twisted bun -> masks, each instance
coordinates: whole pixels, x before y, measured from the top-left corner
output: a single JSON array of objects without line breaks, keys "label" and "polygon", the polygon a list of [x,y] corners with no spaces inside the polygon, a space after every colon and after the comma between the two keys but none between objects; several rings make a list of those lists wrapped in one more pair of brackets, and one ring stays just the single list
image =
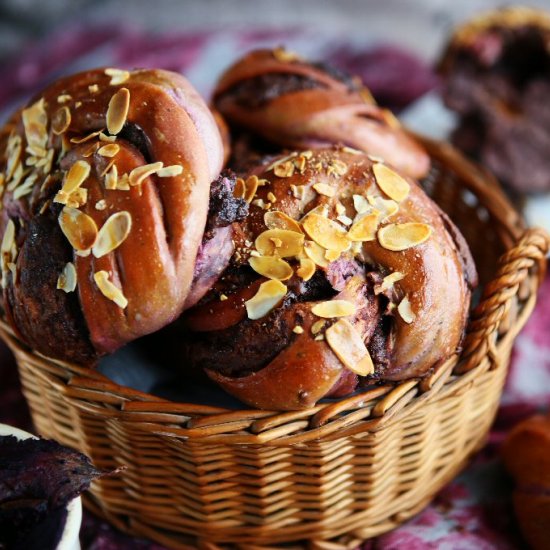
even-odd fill
[{"label": "twisted bun", "polygon": [[253,51],[238,61],[221,76],[214,94],[214,104],[233,127],[241,128],[288,149],[308,149],[333,145],[347,145],[384,159],[406,174],[416,178],[425,175],[429,167],[429,156],[405,132],[391,112],[377,106],[367,90],[355,80],[325,65],[308,63],[288,52],[280,49]]},{"label": "twisted bun", "polygon": [[3,177],[2,222],[2,281],[5,312],[10,323],[28,345],[48,356],[86,364],[136,338],[156,330],[178,317],[191,290],[196,255],[202,240],[208,208],[210,182],[218,176],[223,158],[221,138],[213,117],[198,94],[183,77],[166,71],[144,70],[130,72],[112,69],[90,71],[57,81],[10,121],[2,134],[0,170]]},{"label": "twisted bun", "polygon": [[207,369],[208,375],[230,393],[256,407],[279,410],[309,407],[323,397],[348,394],[359,384],[378,379],[397,380],[422,376],[455,353],[461,342],[469,306],[471,288],[476,284],[476,275],[469,251],[457,229],[411,178],[405,178],[388,166],[356,150],[341,148],[294,153],[277,159],[269,166],[260,167],[238,183],[236,191],[250,202],[250,213],[234,232],[235,250],[230,267],[203,300],[181,318],[189,332],[183,350],[185,364]]}]

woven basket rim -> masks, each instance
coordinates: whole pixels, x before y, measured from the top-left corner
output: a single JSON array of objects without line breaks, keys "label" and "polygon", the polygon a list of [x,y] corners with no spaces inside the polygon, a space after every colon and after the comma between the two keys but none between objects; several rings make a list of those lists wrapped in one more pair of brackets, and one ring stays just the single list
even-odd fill
[{"label": "woven basket rim", "polygon": [[[162,435],[212,443],[284,445],[302,443],[319,438],[330,439],[367,431],[376,431],[415,409],[427,399],[433,399],[462,389],[475,382],[476,376],[494,367],[491,358],[500,345],[508,345],[524,325],[535,304],[537,291],[545,271],[545,258],[549,245],[549,236],[541,229],[526,229],[524,222],[505,196],[495,178],[466,159],[451,145],[416,135],[434,160],[451,169],[466,183],[467,190],[474,194],[499,227],[498,236],[507,252],[501,257],[499,269],[492,281],[486,284],[482,300],[472,313],[462,351],[436,367],[428,377],[395,383],[383,383],[345,398],[319,403],[310,409],[284,412],[245,408],[239,410],[170,401],[117,384],[97,371],[48,358],[27,348],[4,321],[0,319],[0,335],[16,355],[37,366],[36,376],[56,376],[63,388],[65,397],[78,407],[89,409],[101,408],[102,415],[131,421],[135,428]],[[526,295],[520,302],[520,311],[515,325],[507,330],[502,343],[497,338],[499,325],[521,285],[527,288]]]}]

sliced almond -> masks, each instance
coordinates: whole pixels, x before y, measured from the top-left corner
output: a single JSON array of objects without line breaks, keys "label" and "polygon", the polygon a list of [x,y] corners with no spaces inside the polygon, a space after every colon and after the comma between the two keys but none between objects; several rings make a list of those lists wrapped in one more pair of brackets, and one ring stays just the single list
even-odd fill
[{"label": "sliced almond", "polygon": [[83,251],[92,248],[96,240],[98,233],[97,225],[91,217],[75,208],[65,206],[60,213],[58,219],[60,227],[62,231],[74,249],[78,251]]},{"label": "sliced almond", "polygon": [[118,85],[122,84],[127,81],[130,77],[130,71],[113,68],[105,68],[105,74],[111,77],[110,85]]},{"label": "sliced almond", "polygon": [[291,218],[286,214],[280,211],[272,210],[264,214],[264,222],[268,229],[282,229],[292,231],[298,233],[303,233],[302,229],[299,223],[295,220]]},{"label": "sliced almond", "polygon": [[101,131],[98,136],[100,141],[103,142],[114,143],[116,140],[116,136],[114,135],[108,135]]},{"label": "sliced almond", "polygon": [[399,314],[405,323],[410,324],[416,319],[416,316],[412,310],[411,304],[407,296],[398,304],[397,310]]},{"label": "sliced almond", "polygon": [[22,139],[18,134],[12,133],[8,140],[6,151],[6,157],[7,161],[6,168],[6,180],[10,181],[14,175],[17,168],[22,169],[20,161],[21,160],[22,146]]},{"label": "sliced almond", "polygon": [[259,179],[256,175],[252,175],[244,181],[244,185],[245,189],[244,198],[246,202],[251,203],[255,196],[259,185]]},{"label": "sliced almond", "polygon": [[286,50],[284,47],[278,47],[271,51],[276,60],[284,63],[291,62],[289,63],[295,62],[301,60],[300,56],[294,52]]},{"label": "sliced almond", "polygon": [[9,219],[6,226],[4,233],[0,250],[3,255],[10,252],[12,248],[15,243],[15,225],[12,219]]},{"label": "sliced almond", "polygon": [[99,87],[97,84],[93,84],[88,86],[88,91],[93,94],[98,93],[99,91]]},{"label": "sliced almond", "polygon": [[295,171],[295,167],[294,163],[290,160],[289,160],[276,165],[275,165],[273,169],[274,174],[278,177],[285,178],[293,176]]},{"label": "sliced almond", "polygon": [[71,121],[71,114],[69,109],[66,105],[57,110],[52,117],[51,126],[52,132],[56,135],[60,135],[66,132],[70,125]]},{"label": "sliced almond", "polygon": [[348,170],[348,166],[342,161],[338,159],[333,159],[329,161],[327,168],[327,173],[330,175],[335,175],[342,176],[346,174]]},{"label": "sliced almond", "polygon": [[316,304],[312,309],[312,313],[323,318],[330,318],[343,317],[352,315],[356,312],[356,308],[354,304],[346,300],[330,300]]},{"label": "sliced almond", "polygon": [[159,177],[163,178],[168,177],[174,177],[180,175],[183,171],[183,166],[179,165],[172,165],[164,167],[157,171],[156,175]]},{"label": "sliced almond", "polygon": [[313,241],[305,241],[304,246],[304,251],[307,257],[311,260],[318,266],[325,268],[327,268],[330,262],[325,258],[326,249],[325,249]]},{"label": "sliced almond", "polygon": [[[304,235],[298,232],[280,229],[270,229],[260,234],[255,241],[255,246],[262,256],[270,256],[275,255],[284,258],[300,255],[304,245]],[[276,246],[279,240],[281,245]]]},{"label": "sliced almond", "polygon": [[347,235],[350,240],[356,242],[365,242],[375,240],[378,227],[380,220],[380,212],[376,210],[371,213],[360,217],[351,227]]},{"label": "sliced almond", "polygon": [[410,184],[400,175],[385,165],[383,164],[375,163],[372,168],[378,185],[381,189],[389,198],[394,200],[399,203],[406,199],[410,191]]},{"label": "sliced almond", "polygon": [[311,329],[311,333],[314,335],[318,334],[325,327],[326,323],[326,321],[322,319],[320,319],[312,324]]},{"label": "sliced almond", "polygon": [[293,271],[291,267],[287,262],[276,256],[263,256],[253,257],[255,256],[249,258],[249,264],[257,273],[270,279],[275,279],[283,281],[292,277]]},{"label": "sliced almond", "polygon": [[163,167],[163,162],[156,162],[136,167],[129,174],[129,183],[131,186],[135,186],[139,185],[148,177],[155,173]]},{"label": "sliced almond", "polygon": [[122,211],[114,214],[109,217],[102,226],[98,233],[97,239],[92,249],[93,254],[97,259],[109,253],[119,247],[129,235],[132,225],[132,219],[130,213],[126,211]]},{"label": "sliced almond", "polygon": [[255,296],[245,302],[248,318],[254,320],[262,318],[269,313],[272,309],[278,305],[287,293],[287,288],[284,284],[277,280],[270,280],[261,284]]},{"label": "sliced almond", "polygon": [[386,276],[379,285],[375,286],[374,291],[376,295],[380,294],[392,288],[396,282],[402,280],[405,276],[402,272],[396,271]]},{"label": "sliced almond", "polygon": [[381,212],[381,221],[383,222],[387,220],[392,216],[399,211],[399,207],[398,203],[391,199],[384,199],[379,196],[368,195],[367,199],[370,205],[375,209]]},{"label": "sliced almond", "polygon": [[106,117],[106,123],[109,133],[115,135],[121,131],[126,121],[129,110],[130,102],[130,91],[126,88],[121,88],[112,96],[108,106]]},{"label": "sliced almond", "polygon": [[314,274],[316,270],[316,266],[312,259],[306,258],[300,258],[300,267],[296,270],[296,274],[305,281],[309,281]]},{"label": "sliced almond", "polygon": [[94,274],[94,280],[101,293],[107,298],[112,301],[122,309],[126,308],[128,304],[128,301],[120,289],[109,280],[109,275],[107,271],[99,271]]},{"label": "sliced almond", "polygon": [[335,188],[330,185],[323,183],[318,183],[313,185],[313,189],[318,193],[325,196],[329,197],[333,197],[334,196],[336,192]]},{"label": "sliced almond", "polygon": [[106,173],[104,181],[105,188],[108,190],[116,190],[118,181],[118,170],[116,164],[113,164],[110,170]]},{"label": "sliced almond", "polygon": [[71,207],[78,208],[86,204],[88,196],[88,190],[81,187],[77,189],[67,197],[66,205]]},{"label": "sliced almond", "polygon": [[[45,108],[45,100],[42,98],[28,108],[22,111],[22,118],[28,147],[36,152],[45,151],[48,137],[47,130],[48,117]],[[36,156],[44,156],[41,153]]]},{"label": "sliced almond", "polygon": [[61,104],[71,101],[72,97],[71,95],[67,94],[62,94],[57,97],[57,101],[60,105]]},{"label": "sliced almond", "polygon": [[327,329],[325,334],[327,342],[330,347],[335,354],[346,367],[353,372],[361,376],[366,376],[374,372],[374,366],[369,353],[360,334],[348,320],[341,319]]},{"label": "sliced almond", "polygon": [[90,133],[81,138],[78,138],[74,137],[70,139],[70,143],[76,144],[80,144],[95,138],[99,136],[102,132],[101,130]]},{"label": "sliced almond", "polygon": [[95,207],[96,210],[102,211],[106,209],[107,205],[106,201],[104,199],[100,199],[100,200],[96,202]]},{"label": "sliced almond", "polygon": [[292,332],[296,334],[303,334],[304,332],[304,328],[298,325],[297,325],[293,328]]},{"label": "sliced almond", "polygon": [[62,290],[67,293],[72,292],[76,289],[77,283],[77,275],[75,267],[72,262],[68,262],[64,267],[61,273],[58,278],[57,283],[57,289]]},{"label": "sliced almond", "polygon": [[114,143],[110,143],[100,147],[97,151],[97,153],[101,156],[109,158],[112,158],[116,156],[120,150],[120,146],[118,144]]},{"label": "sliced almond", "polygon": [[346,232],[337,224],[333,221],[317,214],[308,214],[303,222],[303,226],[307,234],[318,244],[324,248],[337,251],[342,252],[350,248],[351,243],[347,236]]},{"label": "sliced almond", "polygon": [[89,163],[82,160],[77,160],[70,168],[66,175],[61,189],[54,199],[54,202],[62,202],[63,198],[69,196],[80,187],[89,176],[91,168]]},{"label": "sliced almond", "polygon": [[394,251],[402,251],[418,245],[426,241],[432,233],[432,227],[423,223],[413,223],[392,224],[385,226],[378,231],[378,240],[382,247]]}]

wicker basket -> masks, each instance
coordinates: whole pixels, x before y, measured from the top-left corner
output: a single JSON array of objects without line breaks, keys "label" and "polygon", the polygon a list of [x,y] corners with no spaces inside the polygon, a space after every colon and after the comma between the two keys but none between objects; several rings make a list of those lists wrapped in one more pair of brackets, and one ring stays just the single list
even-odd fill
[{"label": "wicker basket", "polygon": [[16,354],[24,390],[38,432],[87,453],[99,467],[108,469],[124,465],[128,468],[119,475],[96,482],[85,504],[124,531],[148,537],[171,548],[216,550],[222,548],[260,549],[289,548],[347,549],[356,547],[362,540],[390,530],[421,510],[441,487],[462,469],[471,454],[482,446],[497,409],[513,341],[531,313],[544,270],[548,239],[541,230],[527,230],[490,175],[481,172],[447,145],[423,140],[433,160],[433,170],[424,183],[428,192],[457,223],[470,244],[480,272],[484,293],[472,314],[462,354],[449,360],[428,378],[387,385],[336,402],[320,404],[306,411],[284,413],[259,410],[234,410],[166,401],[116,384],[94,371],[46,359],[25,348],[4,324],[0,332]]}]

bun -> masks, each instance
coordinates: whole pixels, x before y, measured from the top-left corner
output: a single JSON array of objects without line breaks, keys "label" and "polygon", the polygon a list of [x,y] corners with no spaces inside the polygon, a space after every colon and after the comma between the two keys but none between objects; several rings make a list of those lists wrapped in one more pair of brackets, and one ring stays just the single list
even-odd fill
[{"label": "bun", "polygon": [[511,7],[486,13],[469,20],[455,30],[441,58],[439,70],[444,79],[443,96],[447,106],[458,113],[460,121],[452,139],[458,147],[481,162],[503,182],[518,191],[531,192],[550,190],[550,113],[548,109],[548,98],[550,94],[550,14],[540,10],[524,7]]},{"label": "bun", "polygon": [[226,390],[251,406],[276,410],[308,408],[324,397],[350,394],[358,385],[381,379],[394,381],[423,376],[455,353],[462,339],[469,308],[471,289],[478,282],[470,253],[458,231],[414,180],[359,151],[345,148],[297,152],[276,159],[268,166],[261,166],[237,183],[236,192],[250,202],[249,216],[234,229],[235,252],[228,269],[201,302],[181,317],[186,334],[181,352],[184,365],[202,369]]},{"label": "bun", "polygon": [[517,518],[523,533],[530,546],[535,550],[546,550],[548,546],[548,539],[550,523],[550,416],[537,415],[515,426],[508,436],[502,448],[502,454],[506,467],[516,482],[516,487],[514,493],[514,506]]},{"label": "bun", "polygon": [[253,51],[245,56],[226,71],[219,81],[214,94],[214,104],[232,127],[260,136],[273,143],[288,149],[307,149],[337,145],[346,145],[382,158],[406,174],[417,178],[426,174],[429,167],[429,158],[425,151],[407,135],[391,112],[377,106],[367,90],[359,81],[326,65],[309,63],[295,55],[282,49]]},{"label": "bun", "polygon": [[196,256],[202,241],[207,216],[210,182],[219,175],[223,156],[221,138],[214,119],[201,98],[183,77],[166,71],[151,70],[125,71],[109,69],[90,71],[59,80],[34,99],[27,108],[16,114],[2,133],[0,151],[5,152],[0,164],[5,192],[2,201],[2,278],[4,310],[10,323],[27,345],[50,357],[88,364],[134,339],[157,330],[177,318],[191,290]]}]

